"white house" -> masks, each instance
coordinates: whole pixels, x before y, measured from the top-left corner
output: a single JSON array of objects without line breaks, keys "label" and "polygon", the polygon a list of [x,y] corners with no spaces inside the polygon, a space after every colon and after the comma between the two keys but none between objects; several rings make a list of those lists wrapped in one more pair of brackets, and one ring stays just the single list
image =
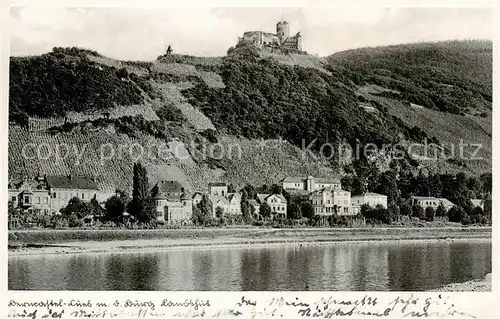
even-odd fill
[{"label": "white house", "polygon": [[238,193],[228,193],[227,197],[226,197],[228,201],[228,210],[229,214],[233,214],[240,215],[242,214],[241,209],[241,195]]},{"label": "white house", "polygon": [[226,183],[219,182],[215,182],[213,183],[209,183],[208,187],[209,189],[209,195],[222,196],[227,196],[228,192],[228,187]]},{"label": "white house", "polygon": [[221,195],[209,195],[209,198],[212,204],[212,216],[216,218],[216,211],[218,206],[222,209],[222,213],[224,214],[228,214],[229,212],[229,202],[226,197],[225,197]]},{"label": "white house", "polygon": [[288,190],[305,190],[309,192],[325,188],[337,189],[341,189],[341,183],[339,179],[334,177],[324,178],[314,178],[312,175],[307,177],[286,177],[280,181],[283,189]]},{"label": "white house", "polygon": [[257,194],[258,202],[261,205],[265,202],[269,205],[271,209],[271,213],[275,216],[286,217],[287,209],[287,202],[284,196],[280,194]]},{"label": "white house", "polygon": [[436,210],[439,206],[441,204],[445,207],[446,211],[447,211],[454,206],[455,206],[453,203],[448,200],[444,198],[439,198],[427,196],[413,196],[409,198],[408,203],[413,206],[414,206],[418,205],[424,208],[424,211],[427,207],[431,207]]},{"label": "white house", "polygon": [[365,204],[367,204],[371,207],[377,207],[375,206],[380,205],[387,209],[387,196],[385,195],[374,193],[363,193],[365,194],[353,196],[351,199],[351,202],[353,206],[359,206],[359,207]]},{"label": "white house", "polygon": [[339,189],[324,188],[319,190],[314,191],[310,196],[310,200],[314,210],[315,214],[320,215],[330,215],[334,214],[341,215],[356,215],[352,212],[351,205],[351,192]]}]

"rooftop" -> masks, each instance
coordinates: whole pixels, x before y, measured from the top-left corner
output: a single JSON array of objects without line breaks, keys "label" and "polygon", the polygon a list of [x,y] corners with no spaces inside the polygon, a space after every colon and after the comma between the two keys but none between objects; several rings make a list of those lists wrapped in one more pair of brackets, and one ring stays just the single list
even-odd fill
[{"label": "rooftop", "polygon": [[209,182],[209,188],[210,186],[219,187],[226,187],[227,185],[226,183],[222,182],[211,182],[210,184]]},{"label": "rooftop", "polygon": [[300,177],[294,176],[296,177],[286,177],[281,180],[281,182],[304,182],[308,179],[310,179],[320,183],[340,183],[340,179],[336,177],[320,177],[316,178],[311,176],[304,177]]},{"label": "rooftop", "polygon": [[354,197],[361,197],[370,196],[374,197],[377,196],[377,197],[381,196],[383,197],[387,197],[386,195],[370,192],[366,192],[366,193],[353,196]]},{"label": "rooftop", "polygon": [[46,176],[46,183],[49,188],[72,189],[81,189],[94,190],[98,190],[98,187],[94,179],[83,177],[73,176],[69,176]]},{"label": "rooftop", "polygon": [[166,181],[162,180],[156,184],[157,190],[160,193],[181,193],[183,192],[183,188],[181,184],[179,182],[175,181]]}]

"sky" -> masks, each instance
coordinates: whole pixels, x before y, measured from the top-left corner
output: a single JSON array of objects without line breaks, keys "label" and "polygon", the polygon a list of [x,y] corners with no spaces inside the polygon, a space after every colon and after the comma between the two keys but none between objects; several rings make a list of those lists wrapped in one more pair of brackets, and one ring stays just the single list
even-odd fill
[{"label": "sky", "polygon": [[303,49],[312,54],[326,56],[338,51],[355,48],[427,41],[436,41],[456,39],[493,39],[493,11],[489,8],[397,8],[330,6],[319,6],[285,8],[271,7],[266,8],[232,7],[225,8],[195,7],[151,8],[142,7],[92,8],[30,7],[11,7],[10,15],[11,55],[33,55],[47,52],[56,46],[75,46],[94,50],[106,56],[124,60],[152,60],[164,52],[167,46],[171,44],[175,53],[203,56],[224,56],[229,47],[235,45],[238,37],[246,31],[259,30],[275,33],[275,23],[283,18],[289,22],[291,35],[300,31],[303,38]]}]

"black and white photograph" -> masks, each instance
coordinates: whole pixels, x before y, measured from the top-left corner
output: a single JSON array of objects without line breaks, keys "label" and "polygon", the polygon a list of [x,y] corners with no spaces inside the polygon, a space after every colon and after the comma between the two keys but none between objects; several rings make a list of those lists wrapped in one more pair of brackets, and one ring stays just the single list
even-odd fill
[{"label": "black and white photograph", "polygon": [[[111,291],[298,292],[492,292],[493,255],[492,242],[493,198],[492,157],[494,15],[492,7],[305,6],[71,6],[13,5],[8,8],[9,31],[8,72],[8,111],[5,107],[8,142],[3,151],[8,162],[4,208],[8,236],[6,285],[9,291],[43,291],[58,291],[61,296],[70,291]],[[331,318],[313,305],[297,315]],[[398,316],[393,307],[383,308],[377,316]],[[306,307],[297,294],[286,306]],[[355,307],[335,315],[362,314]],[[239,306],[254,304],[240,295]],[[50,312],[54,318],[76,318],[67,311],[62,317]],[[21,311],[12,317],[36,317]],[[22,306],[12,299],[9,305]]]}]

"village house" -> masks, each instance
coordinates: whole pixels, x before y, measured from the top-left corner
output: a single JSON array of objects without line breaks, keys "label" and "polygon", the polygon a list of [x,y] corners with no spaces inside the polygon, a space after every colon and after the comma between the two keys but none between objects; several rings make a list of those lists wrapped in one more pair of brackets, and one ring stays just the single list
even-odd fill
[{"label": "village house", "polygon": [[343,215],[353,215],[351,207],[351,192],[339,189],[324,188],[319,190],[312,192],[309,199],[313,207],[314,213],[317,215],[330,215],[335,214],[340,216]]},{"label": "village house", "polygon": [[64,208],[72,198],[76,197],[87,202],[101,194],[94,179],[90,178],[69,175],[67,176],[39,176],[32,179],[26,178],[20,182],[9,184],[8,192],[10,201],[16,206],[28,211],[33,211],[38,210],[42,213],[46,214],[59,212],[61,208]]},{"label": "village house", "polygon": [[371,207],[373,208],[377,206],[377,205],[381,205],[382,207],[387,208],[387,196],[385,195],[374,193],[370,193],[368,192],[361,195],[356,195],[351,198],[351,202],[353,206],[353,211],[357,212],[358,208],[356,207],[361,207],[362,205],[367,204]]},{"label": "village house", "polygon": [[314,178],[312,175],[307,177],[286,177],[280,181],[283,189],[289,191],[289,190],[302,191],[312,192],[318,190],[326,188],[337,189],[341,189],[341,184],[340,179],[331,177],[332,178]]},{"label": "village house", "polygon": [[442,204],[446,210],[447,211],[452,208],[454,204],[448,200],[444,198],[439,198],[428,196],[412,196],[408,199],[408,203],[412,206],[414,206],[418,205],[424,208],[424,210],[428,207],[433,207],[435,210],[440,206],[438,205]]},{"label": "village house", "polygon": [[215,182],[213,183],[209,183],[208,187],[209,195],[224,196],[224,197],[227,195],[228,191],[228,187],[226,183],[219,182]]},{"label": "village house", "polygon": [[185,191],[181,184],[176,181],[159,181],[150,191],[155,202],[156,210],[159,214],[157,218],[157,221],[168,224],[189,223],[192,216],[192,199]]},{"label": "village house", "polygon": [[222,213],[224,214],[228,214],[229,212],[229,202],[226,197],[225,197],[221,195],[209,195],[209,200],[211,201],[212,205],[212,217],[216,217],[217,207],[219,207],[222,209]]},{"label": "village house", "polygon": [[286,217],[287,211],[287,201],[283,195],[281,194],[257,194],[257,200],[260,205],[260,206],[265,202],[270,206],[272,215],[278,217]]},{"label": "village house", "polygon": [[24,181],[9,183],[8,190],[9,200],[13,205],[27,211],[32,212],[37,210],[44,214],[48,214],[51,212],[50,199],[50,195],[44,180],[37,179],[33,180],[24,179]]},{"label": "village house", "polygon": [[228,203],[228,208],[229,214],[241,215],[242,214],[241,209],[241,195],[238,193],[228,193],[227,197]]},{"label": "village house", "polygon": [[213,216],[215,216],[216,211],[217,207],[221,207],[224,214],[228,214],[241,215],[241,195],[238,193],[228,193],[228,187],[226,183],[218,182],[210,183],[209,182],[208,189],[209,198],[212,204]]},{"label": "village house", "polygon": [[96,198],[99,192],[99,189],[95,180],[96,179],[69,175],[67,176],[45,176],[45,181],[51,197],[50,204],[51,202],[51,211],[56,212],[67,205],[70,200],[75,197],[87,202],[94,198]]}]

